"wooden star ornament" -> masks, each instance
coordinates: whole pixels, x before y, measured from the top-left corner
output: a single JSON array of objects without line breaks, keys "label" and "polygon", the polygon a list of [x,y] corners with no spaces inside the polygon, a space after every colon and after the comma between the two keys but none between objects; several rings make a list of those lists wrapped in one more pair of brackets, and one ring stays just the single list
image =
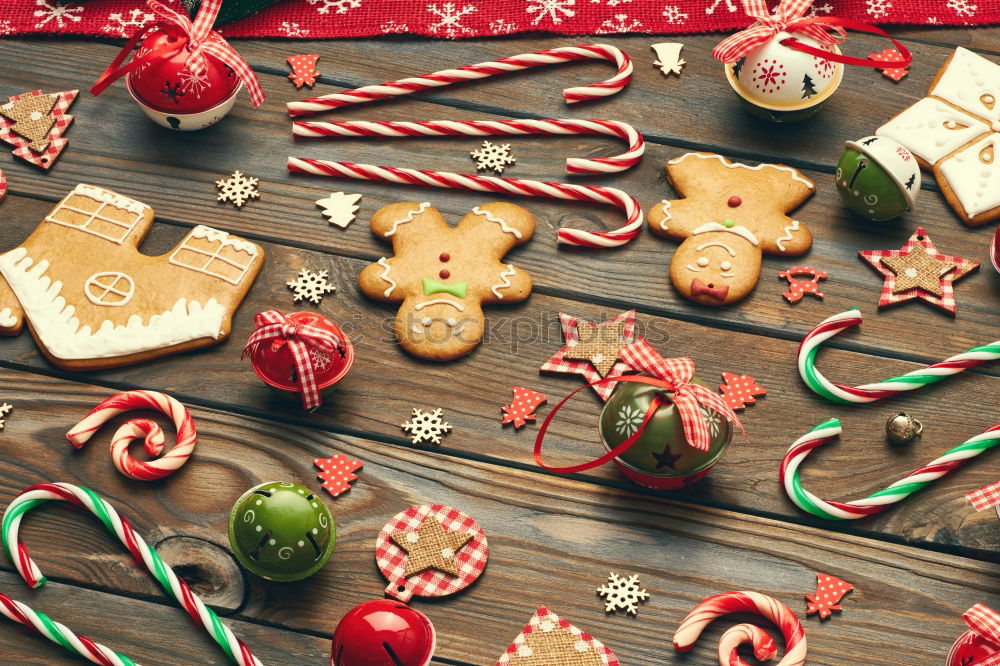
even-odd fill
[{"label": "wooden star ornament", "polygon": [[[541,367],[539,371],[582,374],[589,384],[604,378],[620,376],[630,367],[618,358],[618,353],[621,348],[635,340],[635,309],[621,313],[613,318],[598,324],[562,313],[558,315],[566,344]],[[615,387],[614,383],[609,383],[592,387],[601,398],[606,401]]]},{"label": "wooden star ornament", "polygon": [[458,575],[455,554],[473,538],[472,534],[455,531],[445,530],[436,517],[428,516],[418,530],[397,533],[390,536],[391,540],[408,555],[405,576],[409,577],[430,569],[434,569],[454,576]]},{"label": "wooden star ornament", "polygon": [[922,228],[918,228],[900,250],[868,250],[859,252],[860,256],[885,278],[879,302],[879,307],[886,307],[918,298],[953,315],[957,312],[953,283],[980,267],[979,262],[941,254]]}]

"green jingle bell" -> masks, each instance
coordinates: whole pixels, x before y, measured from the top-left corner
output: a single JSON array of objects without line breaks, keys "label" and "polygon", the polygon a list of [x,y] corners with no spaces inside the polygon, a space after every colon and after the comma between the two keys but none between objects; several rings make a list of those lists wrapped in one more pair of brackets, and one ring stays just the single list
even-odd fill
[{"label": "green jingle bell", "polygon": [[[701,412],[709,430],[710,446],[709,451],[701,451],[687,444],[679,412],[672,403],[673,393],[662,388],[642,383],[621,383],[603,407],[599,422],[599,431],[604,444],[610,451],[635,434],[642,425],[651,402],[659,394],[666,404],[658,408],[634,444],[614,461],[624,474],[641,485],[655,488],[668,489],[684,487],[702,478],[724,453],[732,438],[731,424],[726,418],[702,407]],[[694,377],[692,383],[708,386]]]},{"label": "green jingle bell", "polygon": [[228,529],[231,548],[242,565],[251,572],[265,579],[282,582],[295,581],[311,576],[326,564],[334,549],[336,538],[335,524],[328,508],[313,492],[303,486],[288,482],[268,482],[252,488],[237,500],[229,516]]},{"label": "green jingle bell", "polygon": [[876,136],[868,136],[856,142],[848,141],[836,168],[836,186],[845,204],[859,215],[873,221],[885,221],[913,209],[921,184],[920,168],[917,161],[907,149],[892,139]]}]

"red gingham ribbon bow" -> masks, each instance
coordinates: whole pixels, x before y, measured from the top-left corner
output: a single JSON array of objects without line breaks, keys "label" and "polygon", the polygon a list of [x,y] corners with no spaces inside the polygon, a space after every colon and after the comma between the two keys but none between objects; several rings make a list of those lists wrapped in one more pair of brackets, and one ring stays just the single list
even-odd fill
[{"label": "red gingham ribbon bow", "polygon": [[[142,28],[132,36],[91,89],[92,94],[97,95],[115,80],[148,60],[171,56],[181,48],[187,48],[190,53],[186,61],[186,68],[193,74],[202,73],[206,67],[205,54],[211,54],[230,67],[247,88],[253,106],[257,107],[263,102],[265,95],[252,69],[226,40],[219,33],[211,30],[224,0],[203,0],[193,22],[187,15],[162,4],[156,0],[146,0],[148,8],[158,16],[158,20]],[[152,51],[141,58],[135,57],[128,65],[120,66],[146,32],[163,25],[175,25],[186,35],[187,41],[177,41],[176,50],[171,51],[167,49]]]},{"label": "red gingham ribbon bow", "polygon": [[701,409],[702,405],[726,418],[745,434],[745,430],[735,413],[720,395],[702,386],[690,383],[694,370],[693,360],[687,358],[665,359],[642,337],[620,350],[619,357],[630,365],[631,369],[651,375],[627,375],[606,377],[578,388],[560,401],[547,416],[540,427],[535,441],[534,459],[539,466],[554,473],[567,474],[589,470],[604,464],[623,454],[638,441],[650,420],[661,406],[669,405],[664,397],[656,396],[650,403],[642,423],[631,436],[598,458],[585,463],[566,467],[552,467],[545,464],[541,456],[544,437],[556,413],[577,393],[589,387],[621,383],[641,383],[665,389],[673,393],[673,401],[681,418],[687,444],[704,451],[709,450],[711,440],[707,424],[702,416]]},{"label": "red gingham ribbon bow", "polygon": [[321,404],[320,394],[316,383],[312,359],[308,348],[314,348],[329,354],[335,353],[342,343],[339,337],[331,332],[317,327],[295,323],[279,311],[271,310],[255,315],[254,322],[257,328],[251,335],[243,351],[243,358],[254,351],[257,345],[274,341],[277,345],[288,344],[294,360],[296,372],[302,395],[303,405],[308,410],[313,410]]},{"label": "red gingham ribbon bow", "polygon": [[[907,49],[880,29],[854,20],[831,17],[805,17],[814,0],[781,0],[773,13],[769,13],[766,0],[743,0],[744,9],[747,15],[756,21],[749,27],[726,38],[713,49],[712,56],[725,63],[734,62],[767,42],[780,32],[797,33],[810,37],[822,44],[830,45],[843,43],[847,29],[884,36],[892,41],[903,58],[898,65],[902,69],[911,65],[912,57]],[[785,38],[781,43],[790,48],[824,59],[857,66],[884,67],[885,64],[870,58],[865,59],[846,56],[807,45],[793,38]]]},{"label": "red gingham ribbon bow", "polygon": [[1000,503],[1000,481],[998,481],[966,494],[966,498],[973,506],[978,511],[983,511],[993,507]]},{"label": "red gingham ribbon bow", "polygon": [[993,647],[994,651],[990,656],[974,662],[968,666],[1000,666],[1000,614],[982,604],[976,604],[963,614],[963,619],[973,632]]},{"label": "red gingham ribbon bow", "polygon": [[663,381],[664,387],[673,392],[672,400],[682,421],[686,440],[690,446],[702,451],[709,451],[711,439],[708,426],[702,414],[702,409],[713,411],[725,418],[743,431],[743,427],[735,413],[718,393],[698,384],[691,383],[695,368],[693,361],[686,357],[665,359],[642,337],[621,349],[619,356],[635,370],[649,374]]}]

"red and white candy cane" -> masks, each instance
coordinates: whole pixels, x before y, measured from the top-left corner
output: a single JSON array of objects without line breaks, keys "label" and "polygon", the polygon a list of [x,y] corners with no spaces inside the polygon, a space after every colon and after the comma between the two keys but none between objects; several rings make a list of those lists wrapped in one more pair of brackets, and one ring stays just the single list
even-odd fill
[{"label": "red and white candy cane", "polygon": [[643,220],[641,207],[635,198],[615,188],[494,177],[352,163],[288,157],[288,170],[292,172],[346,178],[487,192],[533,197],[542,197],[603,203],[619,207],[627,215],[626,224],[617,230],[605,232],[593,232],[564,228],[558,229],[558,241],[563,244],[593,248],[617,247],[627,243],[640,233]]},{"label": "red and white candy cane", "polygon": [[566,173],[577,175],[597,175],[624,171],[638,164],[645,152],[644,139],[631,125],[618,121],[595,119],[531,119],[525,120],[478,121],[474,120],[456,121],[449,120],[402,122],[349,121],[343,122],[313,122],[297,121],[293,123],[293,135],[301,137],[414,137],[560,135],[588,135],[601,134],[619,137],[628,143],[628,151],[620,155],[604,158],[567,158]]},{"label": "red and white candy cane", "polygon": [[[216,641],[232,662],[240,666],[263,666],[260,662],[220,619],[132,528],[128,521],[92,490],[66,483],[44,483],[27,488],[10,503],[4,512],[0,534],[7,557],[30,587],[39,588],[47,582],[19,537],[20,522],[27,512],[50,500],[64,501],[91,512],[126,546],[137,563],[145,568],[169,595],[182,606],[199,628],[203,629]],[[0,613],[35,630],[74,653],[102,666],[136,666],[133,660],[91,640],[7,597],[0,595]]]},{"label": "red and white candy cane", "polygon": [[147,419],[136,419],[125,423],[114,434],[110,448],[114,464],[120,472],[131,478],[142,481],[151,481],[163,478],[171,474],[187,462],[197,441],[196,430],[192,419],[185,407],[175,399],[162,393],[145,390],[138,390],[118,394],[102,402],[66,434],[73,447],[80,449],[104,423],[121,413],[139,409],[152,409],[160,411],[172,419],[177,431],[176,443],[172,450],[160,458],[147,462],[137,460],[128,453],[128,446],[137,438],[144,437],[144,449],[151,458],[160,455],[164,447],[164,435],[157,423]]},{"label": "red and white candy cane", "polygon": [[1000,340],[972,349],[939,362],[897,377],[890,378],[881,382],[853,387],[829,381],[815,366],[815,357],[823,342],[844,330],[863,323],[859,309],[852,309],[825,319],[804,337],[798,350],[797,361],[801,378],[811,390],[831,401],[844,404],[859,403],[868,403],[918,389],[987,362],[1000,359]]},{"label": "red and white candy cane", "polygon": [[615,75],[605,81],[584,86],[567,88],[563,92],[566,103],[571,104],[611,96],[619,92],[629,83],[633,69],[630,58],[618,48],[607,44],[585,44],[517,55],[493,61],[464,66],[456,69],[447,69],[423,75],[292,102],[287,103],[289,115],[295,117],[410,94],[417,92],[490,77],[511,72],[537,67],[587,59],[612,61],[619,67]]},{"label": "red and white candy cane", "polygon": [[[683,653],[690,651],[706,626],[718,617],[732,613],[750,613],[762,615],[778,626],[784,635],[787,653],[777,666],[801,666],[805,663],[807,648],[805,633],[799,620],[785,604],[773,598],[756,592],[743,591],[716,595],[698,604],[682,622],[673,638],[675,651]],[[719,656],[721,666],[747,666],[735,651],[739,644],[745,642],[752,643],[758,659],[768,659],[775,654],[774,644],[764,631],[750,625],[738,625],[725,633],[720,641]]]}]

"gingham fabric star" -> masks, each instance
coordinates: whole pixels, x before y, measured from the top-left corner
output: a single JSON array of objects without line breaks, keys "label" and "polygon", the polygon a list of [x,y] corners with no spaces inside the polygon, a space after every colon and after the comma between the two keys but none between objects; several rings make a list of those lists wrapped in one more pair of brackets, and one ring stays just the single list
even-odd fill
[{"label": "gingham fabric star", "polygon": [[[572,359],[567,357],[567,353],[573,356],[573,349],[581,342],[580,327],[621,328],[621,343],[619,349],[635,340],[635,322],[636,310],[632,309],[600,324],[596,324],[571,315],[560,313],[559,317],[563,335],[566,343],[560,350],[540,367],[540,371],[549,372],[581,374],[588,383],[600,380],[603,376],[593,361],[599,361],[602,367],[608,367],[607,371],[603,374],[604,378],[620,376],[630,369],[628,365],[618,358],[609,368],[604,358],[596,359]],[[611,382],[591,388],[605,401],[609,398],[616,385]]]},{"label": "gingham fabric star", "polygon": [[[868,250],[859,252],[860,256],[885,278],[879,302],[879,307],[886,307],[918,298],[953,315],[956,311],[953,283],[979,267],[979,262],[941,254],[922,228],[918,228],[900,250]],[[931,272],[936,278],[937,289],[932,291],[924,288],[931,285],[925,280]],[[909,258],[910,253],[922,253],[929,255],[926,260],[921,254]]]}]

